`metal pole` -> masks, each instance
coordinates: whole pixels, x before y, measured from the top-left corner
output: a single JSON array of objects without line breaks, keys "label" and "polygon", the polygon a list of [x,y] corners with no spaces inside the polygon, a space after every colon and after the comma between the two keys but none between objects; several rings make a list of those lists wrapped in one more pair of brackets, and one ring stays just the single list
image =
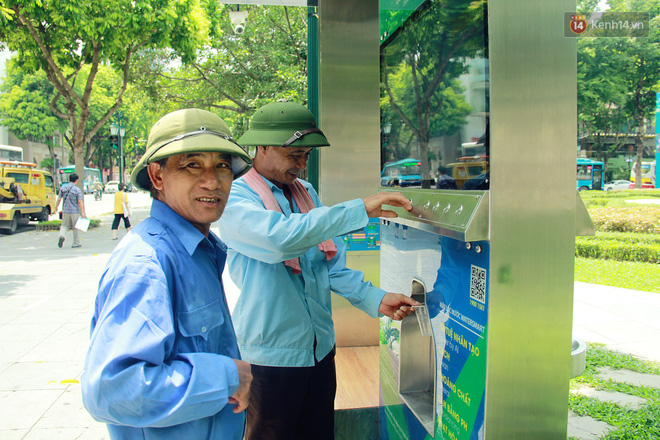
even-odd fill
[{"label": "metal pole", "polygon": [[[313,114],[319,126],[320,126],[318,102],[318,78],[319,68],[318,64],[319,60],[318,35],[318,16],[316,7],[308,7],[308,60],[307,64],[308,96],[308,108]],[[311,153],[307,169],[307,179],[313,186],[318,193],[319,189],[319,153],[316,147]]]},{"label": "metal pole", "polygon": [[123,137],[121,132],[122,128],[122,125],[120,120],[119,131],[119,183],[123,183]]}]

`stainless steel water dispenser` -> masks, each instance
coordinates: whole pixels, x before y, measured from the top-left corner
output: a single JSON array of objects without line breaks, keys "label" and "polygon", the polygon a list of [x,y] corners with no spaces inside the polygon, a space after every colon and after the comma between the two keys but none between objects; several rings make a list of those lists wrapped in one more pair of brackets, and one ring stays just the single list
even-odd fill
[{"label": "stainless steel water dispenser", "polygon": [[433,436],[436,413],[436,357],[435,346],[428,311],[421,312],[426,309],[426,287],[422,281],[416,279],[412,281],[411,297],[423,305],[415,311],[415,315],[410,315],[401,322],[400,344],[400,359],[398,383],[399,394],[426,430]]}]

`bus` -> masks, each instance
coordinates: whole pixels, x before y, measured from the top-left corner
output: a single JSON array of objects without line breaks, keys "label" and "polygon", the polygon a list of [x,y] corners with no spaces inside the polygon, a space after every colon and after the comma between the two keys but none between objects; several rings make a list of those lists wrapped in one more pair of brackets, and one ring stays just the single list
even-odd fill
[{"label": "bus", "polygon": [[603,190],[603,178],[604,162],[596,161],[586,158],[577,158],[577,191],[592,190]]},{"label": "bus", "polygon": [[393,186],[421,186],[421,161],[418,159],[409,158],[386,164],[383,168],[381,175],[381,180],[380,185],[392,187]]},{"label": "bus", "polygon": [[[642,188],[655,188],[656,179],[656,161],[651,162],[650,161],[646,162],[642,162],[641,166]],[[632,186],[633,188],[636,181],[636,179],[634,167],[631,171],[630,180],[633,184]]]},{"label": "bus", "polygon": [[12,161],[23,162],[23,149],[19,147],[4,145],[0,145],[0,160],[5,161]]},{"label": "bus", "polygon": [[[85,194],[89,194],[93,191],[93,187],[96,182],[102,183],[101,172],[99,169],[85,167],[84,172],[83,185]],[[70,166],[60,167],[58,171],[60,175],[61,182],[65,183],[69,181],[68,175],[75,172],[75,165],[68,165]]]}]

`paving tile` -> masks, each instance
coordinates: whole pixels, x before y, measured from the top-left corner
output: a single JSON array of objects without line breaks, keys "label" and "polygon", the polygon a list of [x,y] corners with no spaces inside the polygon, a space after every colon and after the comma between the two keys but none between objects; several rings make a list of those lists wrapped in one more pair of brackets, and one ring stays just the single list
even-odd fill
[{"label": "paving tile", "polygon": [[6,430],[0,429],[0,438],[4,440],[23,440],[28,433],[29,433],[29,429],[14,429]]},{"label": "paving tile", "polygon": [[93,419],[86,410],[83,404],[81,392],[81,386],[78,384],[72,384],[64,391],[58,399],[54,402],[33,427],[33,429],[69,428],[84,429],[101,425],[105,430],[105,425],[98,422]]},{"label": "paving tile", "polygon": [[110,440],[106,425],[102,424],[98,424],[97,426],[93,427],[87,428],[81,436],[75,440]]},{"label": "paving tile", "polygon": [[0,392],[0,430],[16,430],[31,429],[35,424],[64,391],[61,389],[57,390],[45,390],[39,391],[29,390]]},{"label": "paving tile", "polygon": [[66,323],[74,317],[79,312],[76,310],[59,310],[55,314],[50,308],[39,308],[28,310],[24,312],[11,321],[11,324],[59,324],[61,325]]},{"label": "paving tile", "polygon": [[660,344],[657,339],[650,339],[644,340],[640,339],[635,341],[625,341],[617,343],[608,344],[608,348],[624,353],[629,354],[641,359],[651,361],[659,362],[660,356]]},{"label": "paving tile", "polygon": [[625,370],[615,370],[608,367],[600,367],[597,369],[599,372],[599,376],[606,379],[611,379],[617,382],[631,384],[629,385],[651,387],[660,389],[660,375],[641,373]]},{"label": "paving tile", "polygon": [[598,440],[602,438],[610,431],[616,429],[615,427],[601,421],[596,420],[590,417],[581,417],[569,412],[568,427],[567,437],[575,437],[581,440]]},{"label": "paving tile", "polygon": [[85,357],[89,344],[89,325],[85,323],[66,323],[42,342],[38,344],[18,360],[20,362],[78,362]]},{"label": "paving tile", "polygon": [[94,298],[90,298],[86,299],[84,297],[72,298],[63,298],[58,295],[51,297],[44,301],[40,308],[53,311],[72,310],[77,312],[83,310],[90,304],[94,303]]},{"label": "paving tile", "polygon": [[0,340],[0,358],[3,363],[7,363],[11,365],[17,361],[40,343],[40,339],[36,338],[31,341],[8,341]]},{"label": "paving tile", "polygon": [[575,390],[575,394],[579,394],[588,397],[592,397],[604,402],[608,402],[627,407],[634,410],[639,408],[647,404],[648,400],[639,397],[624,393],[598,390],[588,387]]},{"label": "paving tile", "polygon": [[41,325],[27,324],[19,324],[9,323],[0,326],[0,343],[4,344],[8,342],[25,342],[25,343],[42,341],[54,333],[63,324],[45,324]]},{"label": "paving tile", "polygon": [[6,309],[2,307],[2,299],[0,299],[0,326],[13,321],[15,319],[24,313],[24,310],[12,310]]},{"label": "paving tile", "polygon": [[49,428],[45,429],[33,428],[24,438],[23,440],[69,440],[74,439],[78,440],[87,430],[87,428]]},{"label": "paving tile", "polygon": [[0,390],[5,391],[34,390],[41,390],[45,391],[54,390],[65,390],[69,385],[61,381],[77,379],[81,374],[83,367],[83,360],[75,362],[27,362],[15,363],[0,373]]},{"label": "paving tile", "polygon": [[585,341],[592,343],[599,343],[608,345],[616,343],[616,339],[612,339],[601,334],[597,329],[593,329],[593,327],[587,326],[583,326],[576,323],[573,327],[573,334],[577,337]]},{"label": "paving tile", "polygon": [[600,329],[600,333],[606,337],[617,341],[634,342],[655,340],[656,341],[660,341],[660,329],[656,329],[648,326],[642,322],[635,320],[630,320],[626,321],[614,321],[604,328]]},{"label": "paving tile", "polygon": [[23,294],[17,293],[0,299],[0,311],[14,310],[15,311],[25,311],[30,310],[36,307],[44,301],[45,301],[53,295],[44,294],[42,291],[29,294],[25,293]]}]

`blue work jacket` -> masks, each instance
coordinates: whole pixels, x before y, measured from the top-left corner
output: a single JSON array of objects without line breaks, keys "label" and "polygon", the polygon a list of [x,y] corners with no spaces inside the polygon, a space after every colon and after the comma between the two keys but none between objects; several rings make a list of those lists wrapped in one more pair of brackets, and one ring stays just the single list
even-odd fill
[{"label": "blue work jacket", "polygon": [[221,277],[226,257],[226,246],[211,232],[207,238],[164,203],[154,199],[151,210],[151,217],[141,222],[122,240],[113,253],[101,278],[92,324],[91,341],[81,381],[84,405],[95,419],[107,423],[112,439],[190,439],[237,440],[242,438],[245,420],[244,413],[235,414],[227,399],[237,391],[239,383],[237,367],[232,359],[240,359],[234,332],[223,289]]},{"label": "blue work jacket", "polygon": [[[265,178],[283,213],[266,209],[260,197],[241,179],[234,181],[226,208],[219,222],[220,236],[228,246],[228,267],[233,281],[241,291],[233,315],[240,350],[244,360],[257,365],[288,367],[314,366],[314,360],[322,360],[336,344],[332,315],[331,290],[340,295],[372,317],[378,316],[378,308],[386,292],[364,281],[364,273],[346,268],[346,246],[339,236],[367,226],[368,218],[364,203],[358,199],[327,207],[323,206],[310,183],[301,180],[317,208],[302,215],[294,201],[292,210],[282,190]],[[338,252],[330,261],[316,245],[328,239],[334,239]],[[282,262],[295,257],[300,258],[301,274],[295,274]]]}]

